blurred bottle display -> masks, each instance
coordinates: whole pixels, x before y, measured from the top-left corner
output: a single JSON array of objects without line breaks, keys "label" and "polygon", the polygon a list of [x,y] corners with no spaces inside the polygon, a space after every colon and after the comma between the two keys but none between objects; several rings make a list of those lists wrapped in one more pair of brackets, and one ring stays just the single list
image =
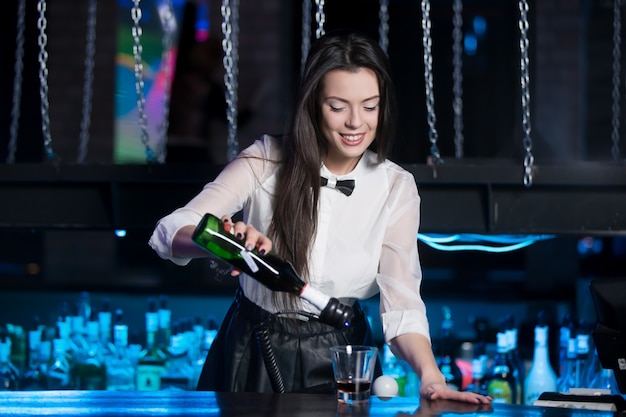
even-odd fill
[{"label": "blurred bottle display", "polygon": [[[176,317],[167,297],[162,295],[149,298],[146,310],[140,314],[145,320],[145,327],[132,328],[125,322],[122,309],[113,308],[108,298],[103,298],[97,309],[91,304],[94,297],[84,292],[61,304],[57,320],[49,325],[38,323],[34,316],[27,326],[5,325],[3,332],[10,343],[8,358],[18,376],[15,390],[61,389],[156,390],[163,389],[194,390],[209,350],[218,332],[219,325],[215,317]],[[494,329],[489,324],[488,318],[470,320],[477,338],[465,340],[472,345],[468,355],[457,356],[458,338],[450,309],[445,306],[436,351],[437,364],[453,388],[489,395],[497,402],[516,404],[523,386],[525,395],[521,401],[527,403],[535,391],[527,392],[541,349],[545,349],[550,360],[551,346],[560,351],[561,341],[555,332],[554,344],[541,345],[540,317],[536,324],[533,356],[525,358],[530,366],[527,377],[520,381],[513,359],[525,350],[517,349],[517,329],[511,316],[504,317],[499,325],[494,348],[492,340]],[[573,388],[614,389],[615,383],[610,371],[603,370],[599,364],[588,323],[575,322],[568,317],[557,324],[560,330],[567,328],[569,351],[552,370],[563,368],[559,374],[555,391],[568,392]],[[418,396],[419,383],[413,371],[386,347],[380,350],[384,374],[396,378],[401,396]],[[12,359],[15,340],[25,345],[24,364],[20,368]],[[49,317],[51,312],[37,312],[40,317]],[[89,321],[83,318],[86,311],[90,312]],[[169,334],[168,344],[160,342]]]},{"label": "blurred bottle display", "polygon": [[549,359],[549,328],[545,319],[544,313],[540,312],[538,316],[538,322],[534,329],[534,344],[535,342],[532,364],[524,383],[524,404],[531,405],[537,400],[542,393],[547,392],[556,392],[557,388],[557,378]]},{"label": "blurred bottle display", "polygon": [[[179,318],[174,324],[171,320],[172,315],[166,295],[149,299],[145,319],[145,329],[130,329],[124,318],[124,311],[119,308],[112,310],[109,298],[103,298],[99,310],[91,305],[92,298],[88,292],[81,292],[74,301],[64,301],[61,305],[55,322],[48,326],[42,323],[38,316],[34,316],[26,331],[19,325],[7,325],[1,329],[3,350],[8,355],[3,367],[5,371],[4,389],[36,391],[43,390],[116,390],[121,391],[171,389],[182,390],[195,390],[207,354],[217,334],[219,325],[214,316],[208,316],[205,324],[199,316]],[[26,346],[23,366],[17,366],[12,359],[14,340],[21,340]],[[84,315],[90,313],[89,319],[85,322]],[[166,336],[167,344],[161,342]]]}]

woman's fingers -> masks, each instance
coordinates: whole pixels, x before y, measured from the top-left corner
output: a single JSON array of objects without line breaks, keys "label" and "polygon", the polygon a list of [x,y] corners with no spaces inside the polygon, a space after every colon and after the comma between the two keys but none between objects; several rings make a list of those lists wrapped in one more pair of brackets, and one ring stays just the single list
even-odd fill
[{"label": "woman's fingers", "polygon": [[270,252],[273,244],[269,238],[257,230],[254,226],[245,223],[241,221],[233,223],[232,217],[226,215],[221,217],[223,222],[225,230],[229,232],[239,239],[243,240],[246,249],[250,251],[255,249],[262,255]]}]

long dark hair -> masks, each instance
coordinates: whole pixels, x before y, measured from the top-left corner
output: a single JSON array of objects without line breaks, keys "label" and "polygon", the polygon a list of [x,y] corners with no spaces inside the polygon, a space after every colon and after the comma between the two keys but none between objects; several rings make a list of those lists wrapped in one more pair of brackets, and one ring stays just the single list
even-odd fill
[{"label": "long dark hair", "polygon": [[343,29],[327,33],[312,44],[301,78],[295,107],[289,128],[289,134],[282,139],[282,158],[276,193],[274,212],[269,234],[273,241],[276,252],[291,263],[303,279],[307,281],[309,252],[317,225],[317,211],[320,188],[320,167],[328,149],[328,144],[320,129],[321,107],[319,100],[324,75],[333,69],[354,72],[362,68],[370,69],[377,75],[380,97],[379,118],[376,136],[370,148],[377,153],[378,161],[382,162],[386,159],[395,127],[396,106],[395,91],[391,78],[388,60],[385,54],[375,41],[363,35]]}]

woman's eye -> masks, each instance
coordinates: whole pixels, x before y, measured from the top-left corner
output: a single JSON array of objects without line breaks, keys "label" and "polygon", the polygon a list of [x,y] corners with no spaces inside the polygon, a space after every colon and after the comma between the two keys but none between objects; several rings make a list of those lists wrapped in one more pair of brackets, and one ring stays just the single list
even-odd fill
[{"label": "woman's eye", "polygon": [[378,107],[378,105],[374,105],[376,106],[366,106],[363,108],[367,111],[375,111]]},{"label": "woman's eye", "polygon": [[332,109],[330,110],[334,112],[338,112],[342,110],[344,109],[342,107],[338,107],[331,105],[329,105],[329,108]]}]

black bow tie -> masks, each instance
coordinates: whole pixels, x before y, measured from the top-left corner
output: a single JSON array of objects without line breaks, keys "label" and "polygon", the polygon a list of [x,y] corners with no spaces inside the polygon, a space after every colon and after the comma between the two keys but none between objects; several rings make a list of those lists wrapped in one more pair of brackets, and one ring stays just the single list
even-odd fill
[{"label": "black bow tie", "polygon": [[321,179],[321,186],[327,186],[338,190],[347,196],[351,195],[354,189],[355,185],[355,180],[352,179],[348,180],[337,180],[333,179],[329,180],[329,179],[322,176]]}]

